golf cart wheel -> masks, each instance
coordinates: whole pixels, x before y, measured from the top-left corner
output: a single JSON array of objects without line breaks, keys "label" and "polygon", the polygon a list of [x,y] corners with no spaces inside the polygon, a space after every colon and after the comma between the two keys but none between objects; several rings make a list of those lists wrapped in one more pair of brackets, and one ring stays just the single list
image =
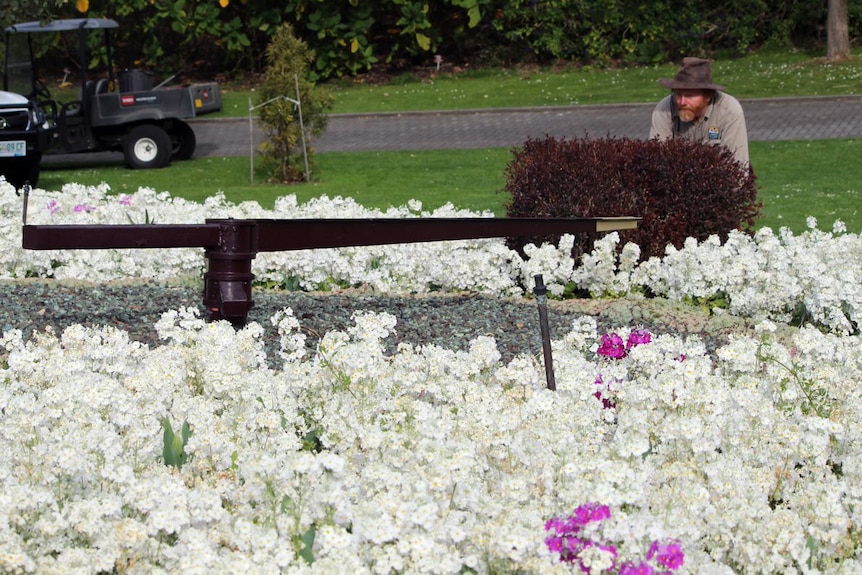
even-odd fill
[{"label": "golf cart wheel", "polygon": [[172,153],[172,161],[185,161],[191,159],[194,153],[196,146],[196,136],[192,128],[186,123],[181,121],[177,121],[171,136],[173,144]]},{"label": "golf cart wheel", "polygon": [[124,155],[127,165],[134,169],[153,169],[165,167],[171,161],[172,147],[171,140],[167,132],[159,126],[148,124],[142,124],[132,129],[124,143]]}]

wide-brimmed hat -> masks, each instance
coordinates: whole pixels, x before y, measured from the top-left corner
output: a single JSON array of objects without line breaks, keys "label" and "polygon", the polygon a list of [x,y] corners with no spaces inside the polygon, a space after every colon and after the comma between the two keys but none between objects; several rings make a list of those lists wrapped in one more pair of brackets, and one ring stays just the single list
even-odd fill
[{"label": "wide-brimmed hat", "polygon": [[711,64],[709,60],[692,57],[687,57],[683,59],[681,67],[673,79],[659,79],[658,83],[662,86],[672,90],[677,89],[691,89],[714,90],[724,91],[725,87],[712,82]]}]

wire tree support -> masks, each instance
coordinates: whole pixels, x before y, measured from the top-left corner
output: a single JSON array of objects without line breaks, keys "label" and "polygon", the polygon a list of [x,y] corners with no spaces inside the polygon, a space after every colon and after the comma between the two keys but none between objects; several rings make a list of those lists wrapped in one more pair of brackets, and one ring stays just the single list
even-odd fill
[{"label": "wire tree support", "polygon": [[310,181],[310,171],[304,125],[302,113],[298,75],[294,73],[294,79],[296,99],[291,98],[285,95],[277,96],[255,106],[249,97],[249,141],[250,183],[254,184],[254,140],[253,119],[252,112],[257,109],[265,106],[277,101],[287,101],[291,103],[297,108],[303,154],[306,182]]},{"label": "wire tree support", "polygon": [[23,225],[23,248],[35,250],[72,249],[154,249],[199,247],[204,249],[207,267],[204,277],[203,302],[213,320],[224,319],[243,325],[254,303],[252,296],[252,263],[258,253],[312,249],[490,238],[607,232],[637,228],[638,217],[612,218],[446,218],[298,219],[285,220],[267,219],[207,219],[205,224],[72,225]]}]

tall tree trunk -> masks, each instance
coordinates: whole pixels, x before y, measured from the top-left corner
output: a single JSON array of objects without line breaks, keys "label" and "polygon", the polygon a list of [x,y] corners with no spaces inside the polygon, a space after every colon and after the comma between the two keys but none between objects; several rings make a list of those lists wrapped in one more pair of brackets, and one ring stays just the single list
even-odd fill
[{"label": "tall tree trunk", "polygon": [[827,28],[827,61],[831,62],[850,59],[850,47],[848,21],[848,0],[829,0],[828,5]]}]

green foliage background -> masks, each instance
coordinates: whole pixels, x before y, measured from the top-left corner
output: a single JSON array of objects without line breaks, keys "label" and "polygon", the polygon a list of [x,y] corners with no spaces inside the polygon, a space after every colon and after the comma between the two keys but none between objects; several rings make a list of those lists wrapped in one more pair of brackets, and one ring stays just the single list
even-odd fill
[{"label": "green foliage background", "polygon": [[[110,17],[119,20],[118,63],[123,66],[146,65],[165,75],[183,68],[191,76],[264,72],[267,46],[283,23],[291,23],[297,36],[317,55],[309,72],[317,79],[356,75],[377,64],[433,66],[442,56],[444,62],[480,61],[494,65],[528,61],[547,62],[562,60],[586,65],[639,64],[679,60],[682,55],[733,56],[763,47],[808,47],[825,41],[826,0],[728,0],[723,2],[664,0],[438,0],[288,0],[278,3],[262,0],[11,0],[8,8],[0,15],[3,25],[51,16],[74,17],[83,15],[78,9],[86,7],[86,15]],[[849,0],[849,20],[851,39],[862,31],[862,0]]]}]

